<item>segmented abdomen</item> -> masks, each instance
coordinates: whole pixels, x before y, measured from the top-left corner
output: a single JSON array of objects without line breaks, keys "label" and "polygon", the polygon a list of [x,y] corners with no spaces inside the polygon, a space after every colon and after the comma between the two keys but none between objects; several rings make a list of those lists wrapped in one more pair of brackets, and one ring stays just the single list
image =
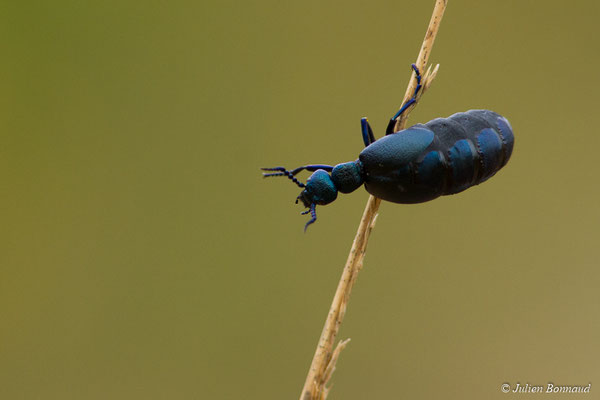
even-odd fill
[{"label": "segmented abdomen", "polygon": [[365,187],[368,192],[384,200],[399,203],[419,203],[428,201],[443,195],[458,193],[491,177],[508,162],[512,152],[514,141],[512,129],[506,119],[493,111],[485,110],[472,110],[443,118],[435,119],[425,124],[418,124],[406,129],[384,137],[365,148],[359,155],[359,161],[364,174]]},{"label": "segmented abdomen", "polygon": [[483,182],[492,176],[507,163],[513,150],[514,138],[511,126],[505,118],[495,112],[487,110],[472,110],[455,114],[447,118],[439,118],[418,126],[429,129],[435,133],[433,141],[416,167],[416,183],[437,186],[440,195],[445,195],[461,192],[469,187]]}]

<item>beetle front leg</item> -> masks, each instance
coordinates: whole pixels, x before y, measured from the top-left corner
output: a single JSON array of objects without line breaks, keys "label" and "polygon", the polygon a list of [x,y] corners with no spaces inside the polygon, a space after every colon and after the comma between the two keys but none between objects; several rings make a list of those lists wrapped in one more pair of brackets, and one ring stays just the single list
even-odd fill
[{"label": "beetle front leg", "polygon": [[305,233],[309,225],[315,222],[317,218],[316,213],[316,204],[314,203],[313,202],[310,206],[309,210],[307,210],[301,213],[303,215],[310,213],[311,215],[311,219],[306,223],[304,229],[304,231]]}]

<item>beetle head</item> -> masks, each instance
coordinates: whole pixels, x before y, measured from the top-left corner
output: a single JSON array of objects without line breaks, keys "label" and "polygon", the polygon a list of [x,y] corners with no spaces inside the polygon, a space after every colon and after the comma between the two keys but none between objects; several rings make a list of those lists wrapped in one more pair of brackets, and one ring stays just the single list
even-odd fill
[{"label": "beetle head", "polygon": [[330,175],[325,170],[319,169],[312,174],[307,181],[305,188],[296,199],[296,201],[301,200],[305,207],[309,208],[312,205],[325,205],[334,201],[337,197],[338,191]]},{"label": "beetle head", "polygon": [[[264,177],[279,177],[284,176],[288,178],[303,190],[296,199],[297,204],[299,200],[308,209],[301,214],[311,214],[311,218],[305,226],[305,230],[311,224],[316,221],[316,213],[315,209],[317,205],[326,205],[336,200],[338,192],[349,193],[355,190],[364,183],[363,174],[362,162],[358,160],[356,161],[339,164],[334,167],[323,165],[311,165],[300,167],[290,171],[283,167],[265,168],[261,168],[265,171],[271,171],[263,174]],[[299,181],[295,176],[298,173],[303,170],[316,170],[309,178],[306,184]],[[331,169],[331,175],[324,168]]]}]

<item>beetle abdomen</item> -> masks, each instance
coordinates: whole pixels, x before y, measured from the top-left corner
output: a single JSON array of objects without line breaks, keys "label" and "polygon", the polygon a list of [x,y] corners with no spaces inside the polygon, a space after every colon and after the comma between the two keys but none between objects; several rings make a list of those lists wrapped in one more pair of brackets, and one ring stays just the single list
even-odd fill
[{"label": "beetle abdomen", "polygon": [[479,184],[490,178],[507,163],[512,153],[514,142],[514,136],[509,123],[504,117],[490,110],[472,110],[455,114],[447,118],[433,120],[423,125],[433,131],[436,136],[431,146],[445,153],[448,167],[448,184],[442,194],[452,194],[460,192],[471,186]]},{"label": "beetle abdomen", "polygon": [[[381,139],[364,149],[359,158],[365,171],[365,188],[372,194],[385,200],[400,203],[418,203],[428,201],[440,196],[457,193],[487,180],[507,163],[512,153],[514,138],[512,129],[506,119],[493,111],[485,110],[472,110],[443,118],[435,119],[425,124],[419,124]],[[413,135],[418,132],[424,139],[427,131],[433,132],[433,141],[409,162],[400,166],[396,163],[378,162],[381,151],[388,137],[409,133]],[[405,154],[405,150],[395,145],[396,141],[389,140],[390,148],[386,146],[385,157],[387,162],[390,153]]]}]

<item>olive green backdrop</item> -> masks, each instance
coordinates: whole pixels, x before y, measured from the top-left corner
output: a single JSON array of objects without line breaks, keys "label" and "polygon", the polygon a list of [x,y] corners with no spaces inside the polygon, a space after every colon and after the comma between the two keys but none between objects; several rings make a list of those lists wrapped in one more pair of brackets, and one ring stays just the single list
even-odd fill
[{"label": "olive green backdrop", "polygon": [[[379,137],[399,105],[435,1],[372,1],[236,2],[208,1],[4,2],[0,8],[0,346],[0,399],[296,399],[300,393],[321,329],[367,197],[363,188],[319,210],[319,221],[303,234],[305,218],[293,202],[299,191],[285,179],[263,181],[258,167],[353,161],[363,146],[358,121],[367,114]],[[600,217],[598,101],[600,59],[596,1],[450,1],[430,61],[442,64],[436,81],[408,121],[414,123],[474,108],[490,108],[510,118],[517,140],[510,164],[488,182],[463,193],[419,205],[382,204],[363,270],[355,287],[340,338],[352,338],[335,371],[330,399],[445,399],[572,398],[576,395],[502,394],[502,383],[592,385],[591,393],[577,398],[598,398],[600,391],[600,268]]]}]

